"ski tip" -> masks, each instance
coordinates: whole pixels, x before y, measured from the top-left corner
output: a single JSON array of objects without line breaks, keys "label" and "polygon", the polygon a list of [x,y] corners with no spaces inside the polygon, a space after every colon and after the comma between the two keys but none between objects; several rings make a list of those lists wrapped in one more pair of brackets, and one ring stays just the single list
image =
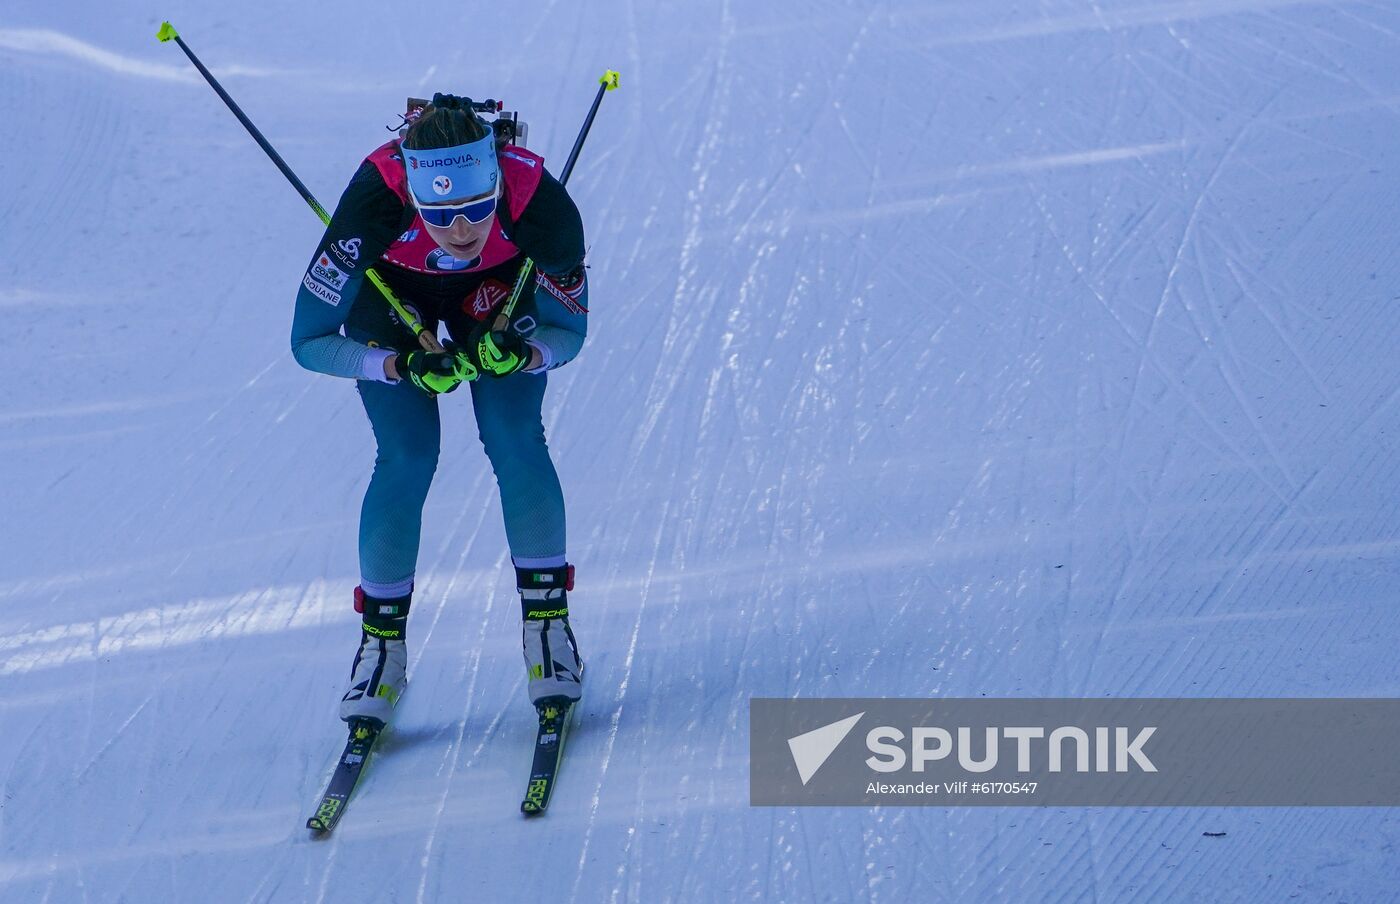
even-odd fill
[{"label": "ski tip", "polygon": [[157,34],[158,41],[167,42],[179,36],[177,31],[169,21],[164,21],[161,26]]},{"label": "ski tip", "polygon": [[306,827],[313,832],[319,834],[324,834],[327,830],[326,826],[316,817],[312,817],[307,820]]},{"label": "ski tip", "polygon": [[529,816],[536,816],[544,813],[544,808],[533,801],[527,800],[522,802],[521,807],[522,814]]},{"label": "ski tip", "polygon": [[600,79],[600,83],[603,84],[608,91],[614,90],[619,87],[620,73],[614,70],[606,70],[604,74]]}]

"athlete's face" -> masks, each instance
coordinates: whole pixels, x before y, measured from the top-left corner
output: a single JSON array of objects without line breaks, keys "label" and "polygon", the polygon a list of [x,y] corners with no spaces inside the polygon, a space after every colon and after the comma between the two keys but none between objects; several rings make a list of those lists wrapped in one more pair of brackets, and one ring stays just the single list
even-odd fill
[{"label": "athlete's face", "polygon": [[468,260],[480,255],[485,246],[495,222],[495,214],[480,224],[470,224],[463,218],[457,218],[450,227],[444,228],[423,223],[430,238],[441,248],[457,259]]},{"label": "athlete's face", "polygon": [[481,254],[495,225],[496,218],[494,212],[479,223],[471,223],[466,216],[456,216],[448,227],[436,226],[423,219],[423,225],[431,239],[443,250],[460,260],[469,260]]}]

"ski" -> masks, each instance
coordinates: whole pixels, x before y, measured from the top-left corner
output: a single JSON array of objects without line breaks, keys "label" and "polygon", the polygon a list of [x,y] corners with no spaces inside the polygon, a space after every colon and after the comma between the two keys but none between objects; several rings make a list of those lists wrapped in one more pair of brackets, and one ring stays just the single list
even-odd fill
[{"label": "ski", "polygon": [[366,720],[356,719],[351,722],[348,740],[315,814],[306,821],[307,828],[319,834],[330,833],[339,822],[364,769],[372,748],[383,729],[382,725]]},{"label": "ski", "polygon": [[577,704],[562,698],[554,698],[537,704],[539,722],[534,751],[532,769],[525,796],[521,804],[521,812],[528,816],[540,815],[544,813],[550,801],[559,769],[572,713]]}]

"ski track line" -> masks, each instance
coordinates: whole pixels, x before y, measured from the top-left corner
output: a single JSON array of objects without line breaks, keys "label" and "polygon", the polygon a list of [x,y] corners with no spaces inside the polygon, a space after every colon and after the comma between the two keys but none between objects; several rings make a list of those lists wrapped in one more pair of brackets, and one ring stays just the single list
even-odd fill
[{"label": "ski track line", "polygon": [[[1393,113],[1397,112],[1389,95],[1357,76],[1355,70],[1355,66],[1350,67],[1342,65],[1331,55],[1322,49],[1314,38],[1315,28],[1296,30],[1302,39],[1333,67],[1333,74],[1349,82],[1363,93],[1379,103],[1382,107]],[[1342,8],[1346,4],[1338,3],[1335,7],[1336,11],[1344,14]]]},{"label": "ski track line", "polygon": [[[1224,153],[1220,156],[1198,195],[1182,230],[1182,236],[1178,242],[1173,262],[1166,275],[1161,293],[1146,336],[1143,341],[1143,356],[1130,390],[1128,405],[1129,410],[1137,399],[1137,393],[1151,348],[1153,339],[1164,317],[1166,309],[1184,254],[1185,247],[1191,240],[1192,232],[1198,219],[1205,197],[1238,143],[1237,133]],[[1126,436],[1120,439],[1120,448],[1126,445]],[[1120,471],[1123,464],[1121,458],[1117,466]]]},{"label": "ski track line", "polygon": [[1250,302],[1263,319],[1267,322],[1309,381],[1312,387],[1329,406],[1335,403],[1334,397],[1327,389],[1317,370],[1301,351],[1291,333],[1283,327],[1269,305],[1265,303],[1240,275],[1233,255],[1227,251],[1224,262],[1227,270],[1241,293],[1241,297]]},{"label": "ski track line", "polygon": [[[700,437],[719,427],[720,393],[732,391],[726,361],[731,354],[732,336],[737,332],[735,321],[743,315],[756,300],[752,297],[771,263],[771,259],[779,244],[769,240],[756,248],[746,276],[739,288],[737,299],[728,316],[716,367],[711,371],[699,424]],[[775,191],[781,173],[796,156],[798,145],[807,143],[814,134],[816,122],[827,108],[826,103],[815,106],[800,141],[794,142],[782,167],[779,167],[739,228],[741,234],[754,223],[761,207]],[[753,630],[760,608],[756,601],[749,604],[748,626],[744,632],[738,658],[740,672],[745,671],[749,646],[753,639]],[[698,868],[700,845],[695,845],[677,884],[683,887],[687,878]],[[725,9],[726,44],[720,53],[727,55],[735,31],[730,9],[727,3]],[[713,499],[697,490],[692,492],[689,509],[705,509]],[[731,91],[731,83],[726,81],[711,108],[723,104]],[[738,697],[733,697],[730,708],[730,722],[736,720],[736,710],[743,705]],[[762,470],[754,469],[749,492],[752,498]],[[763,355],[768,358],[775,338],[770,336]],[[780,516],[780,506],[775,504],[771,509],[773,522]],[[793,298],[791,291],[785,304],[785,310],[791,306]],[[770,527],[770,538],[776,529],[774,523]],[[697,228],[702,224],[695,219],[692,224]],[[653,566],[659,557],[654,555],[652,560]],[[828,82],[828,101],[830,97],[830,82]]]},{"label": "ski track line", "polygon": [[[148,693],[137,706],[117,728],[111,732],[105,743],[93,754],[88,759],[87,764],[75,773],[73,780],[75,784],[80,784],[107,750],[113,746],[151,702],[159,691]],[[96,698],[96,684],[99,677],[94,673],[92,677],[92,684],[91,697]]]},{"label": "ski track line", "polygon": [[1333,7],[1332,11],[1346,18],[1351,19],[1361,25],[1400,42],[1400,32],[1393,31],[1382,26],[1377,23],[1361,18],[1346,8],[1347,4],[1338,4]]},{"label": "ski track line", "polygon": [[[1228,578],[1221,578],[1209,594],[1204,595],[1194,614],[1200,616],[1209,602],[1217,597],[1227,599],[1255,565],[1265,557],[1265,550],[1275,543],[1280,532],[1289,529],[1293,526],[1288,519],[1279,518],[1273,520],[1244,554],[1236,558],[1236,563]],[[1292,501],[1299,500],[1307,494],[1322,475],[1341,464],[1351,467],[1356,463],[1349,461],[1343,462],[1334,457],[1323,462],[1293,493],[1288,506],[1290,513],[1293,509]],[[1342,444],[1348,445],[1352,438],[1365,429],[1400,397],[1400,387],[1391,391],[1362,422],[1351,429]]]},{"label": "ski track line", "polygon": [[[723,137],[722,117],[712,114],[725,108],[732,92],[734,73],[729,60],[735,25],[730,3],[726,0],[721,9],[720,22],[721,42],[717,51],[709,107],[712,115],[706,118],[703,138],[697,145],[693,166],[694,186],[687,196],[690,204],[686,238],[682,245],[677,286],[673,294],[672,311],[657,369],[673,357],[671,353],[678,343],[680,323],[691,318],[679,316],[675,306],[690,304],[689,281],[699,272],[695,257],[704,216],[703,207],[706,185]],[[577,900],[608,769],[619,732],[642,623],[646,616],[646,601],[671,506],[668,498],[657,524],[647,582],[640,600],[615,700],[615,707],[574,881],[570,899]],[[669,399],[674,398],[704,332],[698,330],[684,343],[660,397],[656,397],[654,381],[647,402],[647,415],[634,448],[644,449],[656,427]],[[713,291],[710,302],[700,314],[700,322],[708,322],[715,307]],[[625,865],[630,854],[634,836],[630,833],[619,862]],[[640,456],[634,453],[627,469],[629,478],[637,472]],[[615,883],[610,897],[616,901],[623,887]]]},{"label": "ski track line", "polygon": [[1044,227],[1057,244],[1057,250],[1078,276],[1077,284],[1083,287],[1114,323],[1133,348],[1140,347],[1142,340],[1135,336],[1127,324],[1098,289],[1093,284],[1085,267],[1079,264],[1074,258],[1068,243],[1057,229],[1053,215],[1045,205],[1044,192],[1038,190],[1039,186],[1028,178],[1026,182],[1026,189],[1033,199],[1044,222]]},{"label": "ski track line", "polygon": [[[1282,90],[1282,86],[1263,107],[1255,111],[1248,121],[1233,133],[1225,150],[1217,159],[1213,168],[1198,193],[1182,231],[1171,266],[1166,275],[1160,296],[1146,335],[1142,341],[1142,352],[1137,370],[1130,385],[1123,428],[1118,441],[1119,455],[1113,471],[1121,475],[1125,463],[1124,458],[1128,445],[1128,437],[1134,422],[1131,410],[1137,401],[1144,373],[1153,354],[1152,347],[1154,338],[1162,321],[1188,246],[1192,242],[1195,228],[1206,200],[1226,165],[1239,147],[1244,136],[1258,116],[1267,110]],[[1212,420],[1206,416],[1205,422],[1214,430]],[[1248,458],[1241,458],[1248,465]]]},{"label": "ski track line", "polygon": [[[210,475],[220,478],[224,478],[223,466],[217,457],[208,450],[218,439],[209,428],[218,417],[283,360],[280,354],[232,393],[225,396],[223,403],[209,413],[201,423],[181,440],[189,444],[187,453],[181,462],[181,472],[190,478],[180,486],[175,486],[173,481],[166,484],[169,488],[157,511],[162,513],[179,508],[179,500],[190,497],[194,488],[211,484]],[[118,524],[118,530],[129,531],[134,541],[144,540],[151,527],[139,517],[143,511],[134,506]],[[202,443],[197,441],[200,430],[207,436]],[[192,472],[189,466],[197,460],[200,466]],[[129,528],[134,522],[135,528]]]},{"label": "ski track line", "polygon": [[[834,96],[836,86],[844,80],[854,63],[856,53],[877,10],[883,10],[887,4],[881,2],[867,12],[861,26],[848,49],[846,57],[835,74],[827,77],[825,99],[811,105],[811,113],[796,140],[789,140],[786,154],[782,161],[771,169],[771,178],[764,180],[767,184],[758,196],[744,202],[749,209],[748,216],[736,227],[738,235],[746,235],[755,223],[763,207],[776,191],[782,176],[786,174],[794,163],[800,150],[807,146],[816,135],[817,124],[827,113],[834,109],[840,124],[858,154],[864,153],[861,147],[852,137],[838,99]],[[861,208],[849,212],[850,218],[863,219]],[[726,41],[731,44],[735,34],[726,35]],[[787,232],[787,225],[783,223],[780,227],[784,236]],[[871,189],[867,188],[867,201],[871,201]]]},{"label": "ski track line", "polygon": [[[1292,492],[1297,483],[1276,445],[1259,422],[1260,416],[1241,385],[1238,374],[1243,368],[1229,338],[1230,333],[1222,324],[1216,332],[1202,326],[1201,317],[1194,305],[1183,295],[1182,303],[1187,319],[1199,343],[1210,359],[1210,364],[1225,386],[1243,414],[1247,424],[1282,477],[1286,488]],[[1219,302],[1201,266],[1202,288],[1209,304],[1219,308]],[[1199,266],[1204,264],[1198,248],[1194,253]],[[1253,468],[1263,481],[1263,468]],[[1212,338],[1213,334],[1222,336],[1219,344]],[[1252,459],[1241,447],[1239,455]],[[1226,358],[1235,365],[1227,368]]]},{"label": "ski track line", "polygon": [[[614,708],[593,794],[583,841],[570,894],[570,901],[577,901],[593,833],[596,824],[601,797],[619,729],[636,654],[641,625],[646,615],[646,601],[651,587],[651,569],[649,568],[638,601],[637,612],[622,669],[623,673],[614,696]],[[669,512],[669,500],[662,511],[654,539],[654,548],[658,550],[665,527],[665,517]],[[612,897],[616,898],[617,887],[615,885]]]},{"label": "ski track line", "polygon": [[[431,872],[432,852],[436,844],[447,802],[451,794],[453,781],[458,773],[458,764],[464,744],[465,734],[472,712],[477,707],[476,691],[490,618],[495,604],[495,594],[488,594],[488,599],[478,623],[477,643],[473,652],[468,658],[471,665],[465,694],[466,706],[458,723],[456,737],[440,760],[439,774],[446,774],[441,793],[438,797],[419,863],[420,875],[416,901],[421,904],[426,900],[427,886]],[[444,593],[444,599],[451,594],[463,569],[484,521],[484,509],[478,506],[480,516],[469,540],[463,546],[454,570]],[[469,506],[462,506],[463,518]]]}]

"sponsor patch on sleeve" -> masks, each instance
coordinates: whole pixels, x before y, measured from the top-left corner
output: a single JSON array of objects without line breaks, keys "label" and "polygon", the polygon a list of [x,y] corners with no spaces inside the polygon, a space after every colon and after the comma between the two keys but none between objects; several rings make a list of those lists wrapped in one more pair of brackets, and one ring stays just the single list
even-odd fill
[{"label": "sponsor patch on sleeve", "polygon": [[581,279],[572,287],[566,290],[546,275],[542,273],[536,273],[536,280],[537,286],[544,289],[572,313],[586,315],[588,311],[580,301],[586,286],[586,279]]},{"label": "sponsor patch on sleeve", "polygon": [[344,269],[352,270],[356,268],[359,257],[359,248],[362,240],[358,237],[340,241],[332,245],[328,245],[326,249]]},{"label": "sponsor patch on sleeve", "polygon": [[304,276],[303,286],[323,301],[333,306],[338,306],[342,298],[341,294],[322,284],[309,273]]},{"label": "sponsor patch on sleeve", "polygon": [[313,263],[310,269],[310,275],[333,290],[339,291],[344,288],[349,277],[342,268],[336,265],[327,252],[322,251]]}]

